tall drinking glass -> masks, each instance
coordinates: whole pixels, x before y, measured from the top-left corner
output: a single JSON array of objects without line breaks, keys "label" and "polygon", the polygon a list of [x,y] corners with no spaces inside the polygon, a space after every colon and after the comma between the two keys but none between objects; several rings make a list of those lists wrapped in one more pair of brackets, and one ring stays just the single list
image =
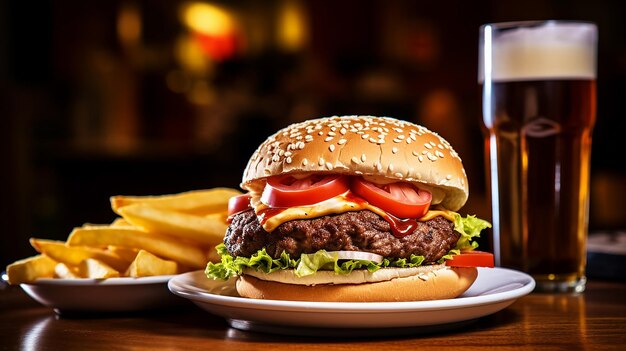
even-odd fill
[{"label": "tall drinking glass", "polygon": [[500,23],[483,25],[480,29],[479,82],[482,86],[483,108],[483,120],[493,216],[494,244],[497,265],[522,270],[536,278],[538,290],[583,292],[585,287],[586,243],[588,224],[589,184],[592,131],[596,117],[596,62],[597,28],[591,23],[560,21],[535,21],[531,22]]}]

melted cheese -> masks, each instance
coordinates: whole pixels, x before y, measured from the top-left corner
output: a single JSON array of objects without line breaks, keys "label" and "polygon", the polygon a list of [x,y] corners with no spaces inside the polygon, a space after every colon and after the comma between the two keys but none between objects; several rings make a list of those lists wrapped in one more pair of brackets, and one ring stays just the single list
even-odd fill
[{"label": "melted cheese", "polygon": [[[300,219],[310,219],[332,214],[338,214],[351,211],[368,210],[384,217],[385,211],[379,208],[364,202],[360,203],[351,201],[343,195],[340,195],[316,204],[313,206],[307,206],[287,208],[266,218],[264,222],[259,219],[263,227],[267,232],[271,232],[283,223],[293,220]],[[456,212],[443,209],[430,209],[425,215],[417,220],[420,221],[427,221],[439,216],[441,216],[453,222]],[[256,204],[255,209],[257,216],[269,207],[253,197],[251,203]]]}]

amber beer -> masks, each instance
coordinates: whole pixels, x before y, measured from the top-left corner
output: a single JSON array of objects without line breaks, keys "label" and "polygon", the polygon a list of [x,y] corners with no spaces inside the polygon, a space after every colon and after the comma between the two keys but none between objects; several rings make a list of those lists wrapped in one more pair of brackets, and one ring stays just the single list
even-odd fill
[{"label": "amber beer", "polygon": [[494,249],[498,265],[528,272],[536,279],[538,289],[554,291],[583,291],[585,284],[586,243],[588,216],[591,140],[596,108],[595,57],[596,29],[593,24],[564,22],[533,22],[482,26],[481,72],[479,77],[483,92],[483,123],[485,131],[485,149],[489,159],[488,170],[491,194],[494,231]]}]

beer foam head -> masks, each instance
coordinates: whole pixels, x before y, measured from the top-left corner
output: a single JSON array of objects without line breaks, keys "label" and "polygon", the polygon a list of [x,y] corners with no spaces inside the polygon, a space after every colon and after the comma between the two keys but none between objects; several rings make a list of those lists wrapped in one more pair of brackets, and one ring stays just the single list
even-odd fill
[{"label": "beer foam head", "polygon": [[581,23],[548,21],[546,22],[534,22],[486,25],[481,28],[481,36],[479,72],[479,81],[489,80],[498,81],[561,79],[596,79],[596,52],[597,32],[596,25],[589,23]]}]

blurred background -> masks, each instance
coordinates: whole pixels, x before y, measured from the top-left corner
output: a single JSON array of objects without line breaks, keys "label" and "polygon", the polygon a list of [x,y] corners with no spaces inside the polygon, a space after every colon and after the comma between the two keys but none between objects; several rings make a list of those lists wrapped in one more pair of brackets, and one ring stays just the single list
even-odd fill
[{"label": "blurred background", "polygon": [[[626,111],[623,101],[626,90],[626,6],[623,2],[603,0],[563,0],[514,2],[477,0],[399,1],[327,0],[217,1],[133,0],[82,1],[0,1],[0,265],[34,254],[28,243],[29,236],[64,240],[74,226],[90,223],[108,223],[115,218],[108,201],[111,195],[163,194],[219,186],[238,187],[243,168],[254,149],[271,133],[291,123],[315,117],[346,114],[369,114],[390,116],[423,124],[449,139],[464,160],[473,193],[463,211],[489,219],[481,128],[480,90],[477,84],[478,27],[483,23],[519,20],[554,19],[589,20],[598,24],[600,34],[598,72],[598,118],[594,134],[590,229],[607,230],[626,227],[626,159],[621,141]],[[489,250],[489,235],[483,242]]]}]

